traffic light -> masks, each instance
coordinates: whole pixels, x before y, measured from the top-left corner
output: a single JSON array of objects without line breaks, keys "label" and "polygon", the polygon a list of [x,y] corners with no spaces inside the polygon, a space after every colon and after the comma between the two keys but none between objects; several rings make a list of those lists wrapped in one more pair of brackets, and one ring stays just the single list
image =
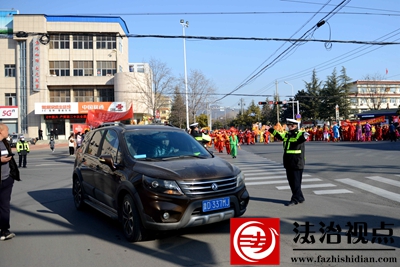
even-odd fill
[{"label": "traffic light", "polygon": [[267,102],[258,102],[259,105],[263,105],[267,104]]},{"label": "traffic light", "polygon": [[274,104],[279,105],[277,104],[282,104],[284,102],[280,101],[275,101]]}]

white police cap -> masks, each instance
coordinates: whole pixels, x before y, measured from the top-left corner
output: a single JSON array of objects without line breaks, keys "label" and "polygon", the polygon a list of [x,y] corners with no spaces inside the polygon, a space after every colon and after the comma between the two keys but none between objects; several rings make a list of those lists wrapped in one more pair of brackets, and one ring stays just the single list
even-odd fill
[{"label": "white police cap", "polygon": [[295,125],[299,124],[299,121],[298,121],[294,119],[288,119],[290,118],[286,119],[286,124],[297,124]]}]

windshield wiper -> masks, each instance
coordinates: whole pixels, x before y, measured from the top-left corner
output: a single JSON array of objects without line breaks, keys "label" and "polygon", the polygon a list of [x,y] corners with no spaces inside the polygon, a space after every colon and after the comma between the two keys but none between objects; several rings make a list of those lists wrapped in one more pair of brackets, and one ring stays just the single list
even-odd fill
[{"label": "windshield wiper", "polygon": [[206,156],[198,155],[180,155],[182,156],[177,156],[162,158],[163,161],[173,160],[177,159],[192,158],[206,159],[207,158]]}]

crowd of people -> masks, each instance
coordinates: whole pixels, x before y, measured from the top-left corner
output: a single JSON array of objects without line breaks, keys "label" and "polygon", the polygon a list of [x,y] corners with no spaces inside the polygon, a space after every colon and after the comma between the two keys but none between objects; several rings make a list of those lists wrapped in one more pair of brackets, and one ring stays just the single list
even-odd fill
[{"label": "crowd of people", "polygon": [[[397,141],[400,137],[400,127],[398,123],[384,124],[372,124],[359,122],[353,123],[349,123],[340,125],[335,122],[331,125],[326,124],[313,126],[301,127],[300,130],[307,132],[309,135],[307,141],[323,141],[328,142],[351,141],[357,142],[378,141]],[[278,140],[267,129],[272,128],[281,133],[287,131],[287,125],[278,123],[273,126],[259,125],[259,123],[254,123],[251,129],[249,128],[242,130],[232,127],[228,129],[219,129],[212,131],[204,127],[202,131],[210,136],[211,140],[207,144],[208,148],[214,146],[214,149],[220,153],[226,152],[228,155],[232,149],[231,143],[233,139],[237,139],[237,145],[234,147],[239,147],[242,145],[251,145],[258,143],[268,144]]]}]

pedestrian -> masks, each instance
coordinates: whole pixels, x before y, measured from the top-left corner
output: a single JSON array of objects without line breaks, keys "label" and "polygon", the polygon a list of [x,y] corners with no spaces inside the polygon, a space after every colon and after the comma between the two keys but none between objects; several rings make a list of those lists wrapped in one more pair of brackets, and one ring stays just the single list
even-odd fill
[{"label": "pedestrian", "polygon": [[54,153],[55,149],[55,142],[53,137],[50,137],[49,145],[51,150],[52,150],[52,153]]},{"label": "pedestrian", "polygon": [[25,140],[24,136],[20,136],[20,138],[16,145],[16,147],[19,157],[19,167],[21,167],[21,164],[23,168],[26,168],[27,162],[27,155],[30,151],[29,147],[29,143],[25,141]]},{"label": "pedestrian", "polygon": [[57,141],[58,139],[58,135],[59,133],[57,127],[54,131],[54,136]]},{"label": "pedestrian", "polygon": [[75,151],[75,144],[76,146],[75,141],[74,135],[75,134],[71,133],[68,139],[69,149],[69,153],[70,155],[74,155]]},{"label": "pedestrian", "polygon": [[15,160],[13,156],[11,148],[8,141],[6,139],[9,135],[8,130],[9,132],[8,126],[0,122],[0,144],[1,158],[0,173],[1,173],[0,186],[0,240],[6,240],[15,237],[15,234],[9,231],[10,225],[10,204],[12,189],[15,180],[20,182],[20,176],[18,168]]},{"label": "pedestrian", "polygon": [[287,119],[286,124],[289,129],[284,132],[279,132],[272,128],[268,129],[270,133],[274,135],[278,140],[282,140],[284,149],[283,158],[283,164],[286,171],[287,178],[292,192],[292,196],[290,201],[285,206],[291,206],[296,205],[305,201],[301,188],[302,178],[303,171],[305,163],[305,143],[309,135],[307,132],[299,130],[299,122],[293,119]]},{"label": "pedestrian", "polygon": [[339,142],[340,140],[340,129],[338,128],[340,128],[337,123],[338,122],[334,122],[334,124],[332,128],[333,134],[333,141],[335,142]]},{"label": "pedestrian", "polygon": [[229,136],[230,148],[230,156],[231,154],[232,158],[236,158],[237,156],[237,150],[239,145],[238,140],[238,138],[236,134],[232,131],[231,135]]},{"label": "pedestrian", "polygon": [[38,136],[39,140],[43,140],[43,131],[40,127],[38,131]]},{"label": "pedestrian", "polygon": [[396,128],[394,124],[392,122],[389,126],[389,138],[391,142],[397,142]]}]

